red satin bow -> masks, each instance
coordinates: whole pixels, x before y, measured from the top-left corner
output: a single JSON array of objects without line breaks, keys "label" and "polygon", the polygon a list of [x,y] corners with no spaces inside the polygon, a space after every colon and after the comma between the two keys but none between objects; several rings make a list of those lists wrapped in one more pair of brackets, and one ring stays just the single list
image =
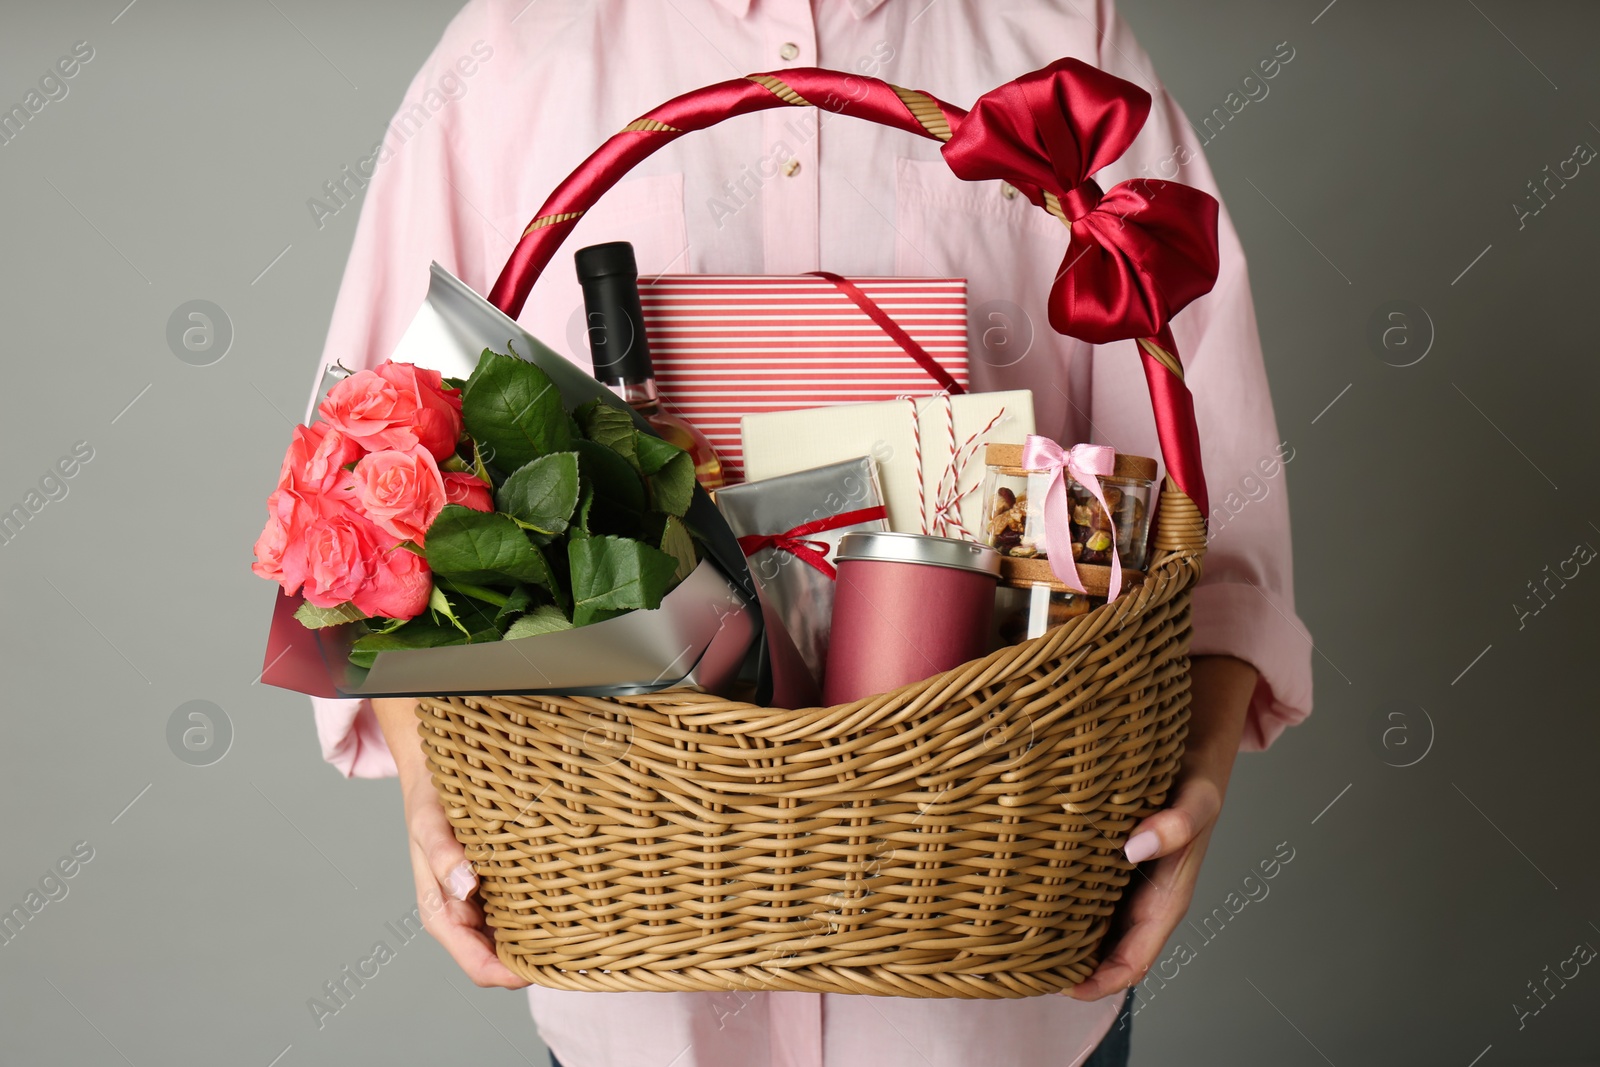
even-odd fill
[{"label": "red satin bow", "polygon": [[827,542],[807,539],[807,535],[886,518],[886,506],[876,505],[826,517],[799,525],[783,533],[766,535],[746,535],[738,538],[739,545],[747,557],[767,547],[786,552],[807,563],[830,579],[838,577],[836,569],[826,556],[829,546]]},{"label": "red satin bow", "polygon": [[1152,104],[1148,92],[1075,59],[1063,59],[984,94],[955,129],[942,152],[952,171],[965,180],[1004,179],[1041,207],[1047,191],[1056,195],[1070,224],[1071,242],[1048,299],[1050,325],[1057,331],[1094,344],[1159,335],[1176,312],[1213,287],[1218,273],[1217,202],[1208,194],[1179,183],[1154,179],[1129,179],[1103,192],[1090,176],[1121,156],[1142,128]]}]

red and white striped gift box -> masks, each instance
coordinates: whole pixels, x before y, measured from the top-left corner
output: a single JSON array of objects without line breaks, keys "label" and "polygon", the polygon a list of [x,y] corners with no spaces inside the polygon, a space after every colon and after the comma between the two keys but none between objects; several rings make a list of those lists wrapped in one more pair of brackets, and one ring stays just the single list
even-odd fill
[{"label": "red and white striped gift box", "polygon": [[[940,391],[940,384],[846,294],[826,278],[809,276],[664,275],[639,278],[640,297],[657,378],[667,409],[691,422],[707,435],[721,457],[729,483],[743,480],[740,420],[744,415],[927,395]],[[965,389],[968,383],[965,279],[856,277],[848,279],[908,334]]]}]

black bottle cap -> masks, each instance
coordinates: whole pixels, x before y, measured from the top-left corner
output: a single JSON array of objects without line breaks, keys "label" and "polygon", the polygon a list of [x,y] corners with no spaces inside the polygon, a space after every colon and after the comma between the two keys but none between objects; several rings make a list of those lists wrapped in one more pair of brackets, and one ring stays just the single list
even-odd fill
[{"label": "black bottle cap", "polygon": [[633,246],[628,241],[617,241],[584,247],[575,253],[576,271],[580,282],[606,277],[619,276],[637,280],[638,272]]},{"label": "black bottle cap", "polygon": [[585,324],[596,379],[608,385],[637,384],[653,380],[654,374],[637,286],[638,272],[633,246],[624,240],[585,247],[575,252],[575,262],[585,301]]}]

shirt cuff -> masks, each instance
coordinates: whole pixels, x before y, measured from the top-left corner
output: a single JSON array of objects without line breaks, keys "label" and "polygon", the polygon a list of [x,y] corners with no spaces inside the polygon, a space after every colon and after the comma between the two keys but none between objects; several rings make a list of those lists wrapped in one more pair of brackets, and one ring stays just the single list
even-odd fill
[{"label": "shirt cuff", "polygon": [[363,699],[332,699],[311,697],[323,758],[347,777],[369,778],[392,777],[397,775],[396,764],[383,736],[370,701]]},{"label": "shirt cuff", "polygon": [[1268,599],[1266,591],[1252,584],[1225,582],[1199,584],[1192,593],[1193,629],[1190,656],[1229,655],[1254,665],[1259,675],[1240,746],[1242,751],[1258,751],[1267,748],[1286,728],[1307,718],[1312,706],[1311,637],[1292,609],[1286,611]]}]

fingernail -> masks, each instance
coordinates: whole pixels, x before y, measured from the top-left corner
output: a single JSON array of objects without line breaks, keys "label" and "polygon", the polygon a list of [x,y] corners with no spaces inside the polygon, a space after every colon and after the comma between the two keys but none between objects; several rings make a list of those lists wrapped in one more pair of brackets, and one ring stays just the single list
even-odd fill
[{"label": "fingernail", "polygon": [[1153,831],[1145,831],[1135,835],[1130,839],[1125,847],[1125,855],[1130,862],[1137,864],[1152,857],[1158,851],[1160,844],[1158,836]]},{"label": "fingernail", "polygon": [[449,872],[447,889],[455,899],[465,901],[475,888],[477,883],[476,878],[469,863],[464,861]]}]

